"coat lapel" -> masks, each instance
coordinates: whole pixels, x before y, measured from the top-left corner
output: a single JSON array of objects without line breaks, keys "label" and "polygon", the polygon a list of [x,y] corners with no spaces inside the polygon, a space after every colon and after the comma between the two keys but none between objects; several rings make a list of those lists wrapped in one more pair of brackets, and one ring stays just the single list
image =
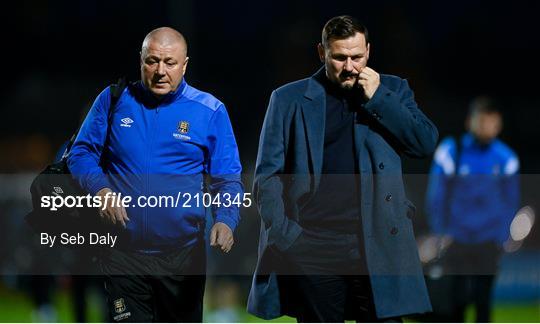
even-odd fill
[{"label": "coat lapel", "polygon": [[358,166],[361,173],[371,172],[369,165],[370,162],[369,159],[365,159],[363,155],[368,154],[362,149],[365,147],[364,143],[366,139],[368,131],[368,126],[364,124],[359,123],[355,123],[354,132],[355,141],[355,145],[356,151],[358,155],[358,161],[359,165]]},{"label": "coat lapel", "polygon": [[324,89],[312,76],[309,80],[308,86],[304,95],[308,100],[302,104],[302,114],[307,135],[308,148],[310,152],[310,156],[313,167],[315,190],[317,190],[320,180],[320,176],[322,171],[323,155],[324,142],[326,109],[326,99]]}]

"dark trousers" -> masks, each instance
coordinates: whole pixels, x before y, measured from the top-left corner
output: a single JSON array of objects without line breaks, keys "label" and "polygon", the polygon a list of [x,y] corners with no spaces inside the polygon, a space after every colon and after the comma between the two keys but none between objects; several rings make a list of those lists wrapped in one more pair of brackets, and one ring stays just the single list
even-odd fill
[{"label": "dark trousers", "polygon": [[157,255],[146,255],[132,252],[112,251],[109,255],[102,258],[102,269],[105,276],[105,289],[107,297],[107,307],[110,321],[143,322],[202,322],[202,308],[205,283],[205,254],[204,241],[192,247]]},{"label": "dark trousers", "polygon": [[491,297],[494,280],[497,271],[501,250],[497,244],[491,242],[476,244],[463,244],[456,241],[449,249],[446,255],[446,266],[448,273],[452,278],[452,287],[450,291],[451,305],[453,305],[453,310],[450,319],[454,322],[463,322],[466,308],[470,303],[476,307],[476,322],[490,322],[491,316]]},{"label": "dark trousers", "polygon": [[361,238],[357,234],[312,232],[304,231],[291,247],[283,253],[285,267],[278,279],[280,295],[284,313],[297,318],[297,322],[342,322],[346,320],[354,320],[360,322],[401,322],[401,318],[378,319],[376,315],[371,286],[362,251]]},{"label": "dark trousers", "polygon": [[454,308],[449,320],[452,322],[464,322],[466,308],[470,302],[476,308],[476,322],[486,323],[491,321],[491,296],[493,284],[495,276],[491,275],[474,275],[466,276],[464,275],[454,276],[451,295],[454,300]]},{"label": "dark trousers", "polygon": [[476,311],[476,322],[490,322],[492,306],[491,297],[496,276],[498,264],[501,253],[500,247],[494,243],[466,244],[454,242],[443,257],[440,264],[444,270],[444,276],[438,279],[428,279],[428,285],[433,307],[433,313],[423,320],[434,322],[464,322],[466,308],[470,305],[474,306]]},{"label": "dark trousers", "polygon": [[330,275],[307,275],[305,276],[288,276],[282,279],[281,284],[288,285],[289,289],[284,289],[290,293],[289,298],[295,298],[295,309],[292,315],[296,316],[298,322],[343,322],[346,320],[353,320],[357,322],[401,322],[401,318],[378,319],[376,315],[368,276]]}]

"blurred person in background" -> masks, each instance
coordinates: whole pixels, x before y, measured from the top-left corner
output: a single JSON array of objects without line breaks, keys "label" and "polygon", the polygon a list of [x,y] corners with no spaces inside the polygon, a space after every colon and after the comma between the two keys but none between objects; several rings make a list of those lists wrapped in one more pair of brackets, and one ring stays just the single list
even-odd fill
[{"label": "blurred person in background", "polygon": [[440,308],[438,303],[434,303],[434,314],[444,321],[463,322],[466,308],[470,303],[474,304],[476,311],[476,321],[481,322],[490,322],[492,289],[503,244],[509,237],[510,224],[519,206],[519,159],[513,150],[497,138],[503,126],[502,114],[496,102],[487,96],[481,96],[472,100],[466,120],[467,132],[458,138],[448,137],[442,140],[435,153],[430,173],[426,204],[431,232],[442,240],[452,242],[442,257],[442,262],[448,283],[448,292],[434,292],[441,301]]},{"label": "blurred person in background", "polygon": [[261,133],[254,182],[254,195],[262,221],[259,244],[259,258],[248,303],[249,312],[266,320],[286,314],[295,317],[300,322],[342,322],[349,319],[362,322],[401,321],[401,315],[428,312],[431,308],[416,247],[411,221],[415,208],[405,195],[402,179],[401,160],[402,155],[418,158],[429,156],[435,148],[438,136],[437,128],[419,109],[407,81],[396,76],[380,74],[367,65],[370,52],[368,30],[351,16],[338,16],[329,20],[324,27],[318,49],[319,57],[324,66],[311,77],[282,86],[272,93]]},{"label": "blurred person in background", "polygon": [[[232,199],[243,191],[240,178],[241,170],[238,149],[225,105],[210,94],[191,87],[184,79],[188,61],[186,39],[173,28],[163,27],[151,31],[144,39],[140,55],[141,80],[128,86],[122,93],[115,107],[110,107],[110,88],[105,89],[98,97],[85,120],[68,156],[68,163],[71,173],[91,195],[105,197],[113,192],[133,197],[134,203],[142,194],[153,196],[173,196],[188,193],[193,197],[197,194],[203,195],[205,176],[209,176],[208,191],[215,195],[231,194]],[[117,227],[121,242],[115,249],[106,249],[101,257],[101,269],[104,275],[110,321],[145,322],[201,322],[203,298],[206,276],[206,252],[204,243],[205,207],[191,200],[191,207],[184,207],[185,198],[179,205],[157,208],[131,205],[126,208],[109,200],[101,214],[103,220]],[[214,221],[210,234],[210,244],[225,253],[230,251],[234,243],[233,233],[239,221],[239,205],[212,205]]]}]

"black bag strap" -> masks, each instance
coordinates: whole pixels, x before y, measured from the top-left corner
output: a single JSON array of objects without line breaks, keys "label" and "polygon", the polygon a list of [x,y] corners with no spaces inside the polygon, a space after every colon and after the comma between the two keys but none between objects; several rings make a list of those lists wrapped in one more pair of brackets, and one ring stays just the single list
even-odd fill
[{"label": "black bag strap", "polygon": [[[110,85],[110,103],[108,112],[108,116],[107,139],[110,132],[110,128],[112,119],[116,105],[120,97],[125,89],[128,85],[127,79],[124,76],[118,79],[117,83]],[[74,134],[71,137],[62,156],[62,160],[65,160],[82,126],[82,122],[81,122]]]}]

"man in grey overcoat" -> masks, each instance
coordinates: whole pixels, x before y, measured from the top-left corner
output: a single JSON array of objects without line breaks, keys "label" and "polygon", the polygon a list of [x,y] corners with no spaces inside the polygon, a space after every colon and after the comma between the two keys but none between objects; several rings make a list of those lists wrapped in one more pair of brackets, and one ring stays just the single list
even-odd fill
[{"label": "man in grey overcoat", "polygon": [[324,67],[311,77],[287,84],[273,91],[261,133],[257,160],[253,193],[262,221],[259,245],[259,255],[248,303],[248,311],[266,320],[283,315],[295,316],[299,322],[386,321],[400,320],[403,315],[428,312],[431,308],[418,255],[411,219],[415,213],[415,207],[406,197],[402,180],[401,157],[406,156],[418,158],[430,156],[437,144],[438,134],[436,127],[419,109],[407,81],[396,76],[380,74],[367,66],[370,47],[367,29],[351,16],[338,16],[325,23],[318,49]]}]

